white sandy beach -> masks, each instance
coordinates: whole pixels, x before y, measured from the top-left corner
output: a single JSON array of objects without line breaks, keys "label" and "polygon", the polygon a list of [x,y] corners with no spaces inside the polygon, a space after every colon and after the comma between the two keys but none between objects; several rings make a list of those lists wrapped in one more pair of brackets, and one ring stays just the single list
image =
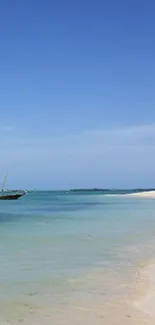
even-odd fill
[{"label": "white sandy beach", "polygon": [[155,191],[143,191],[145,192],[140,192],[128,194],[124,194],[127,196],[130,196],[142,198],[155,198]]},{"label": "white sandy beach", "polygon": [[104,196],[109,197],[113,196],[116,197],[123,196],[127,197],[131,197],[144,198],[144,199],[147,198],[145,199],[150,198],[155,199],[155,192],[153,189],[152,191],[136,192],[136,193],[120,194],[107,194]]},{"label": "white sandy beach", "polygon": [[155,263],[153,263],[144,268],[143,272],[142,273],[142,279],[147,282],[147,288],[145,296],[142,297],[142,298],[135,302],[135,307],[137,308],[146,314],[154,318],[154,324],[155,322]]}]

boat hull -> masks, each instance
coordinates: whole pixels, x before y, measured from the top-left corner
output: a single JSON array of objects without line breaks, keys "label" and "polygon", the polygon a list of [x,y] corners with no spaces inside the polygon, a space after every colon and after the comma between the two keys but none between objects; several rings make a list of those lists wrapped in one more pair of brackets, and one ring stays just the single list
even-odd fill
[{"label": "boat hull", "polygon": [[11,195],[3,195],[1,196],[0,194],[0,200],[16,200],[23,196],[25,194],[15,194]]},{"label": "boat hull", "polygon": [[16,200],[20,198],[26,194],[26,191],[19,191],[13,190],[11,191],[8,190],[4,191],[0,191],[0,200]]}]

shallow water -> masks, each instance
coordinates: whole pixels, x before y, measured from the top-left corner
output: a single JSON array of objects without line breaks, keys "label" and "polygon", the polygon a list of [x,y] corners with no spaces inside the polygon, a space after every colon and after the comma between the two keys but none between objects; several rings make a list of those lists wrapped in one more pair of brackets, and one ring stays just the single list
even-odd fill
[{"label": "shallow water", "polygon": [[[46,308],[62,308],[69,304],[72,298],[81,299],[90,293],[94,295],[100,295],[103,303],[109,300],[112,296],[121,295],[122,291],[121,283],[131,279],[132,273],[140,262],[154,256],[155,232],[155,199],[143,199],[125,196],[110,196],[91,194],[84,195],[61,192],[37,192],[29,194],[18,201],[0,201],[0,313],[2,320],[14,323],[22,318],[22,322],[34,313],[38,313]],[[100,284],[102,280],[102,289]]]}]

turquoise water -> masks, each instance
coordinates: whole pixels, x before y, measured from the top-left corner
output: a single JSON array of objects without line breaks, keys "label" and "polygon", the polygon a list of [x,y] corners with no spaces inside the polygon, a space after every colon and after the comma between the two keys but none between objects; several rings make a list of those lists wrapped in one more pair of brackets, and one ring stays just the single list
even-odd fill
[{"label": "turquoise water", "polygon": [[[39,308],[62,304],[72,296],[74,286],[74,294],[79,291],[78,280],[83,281],[83,293],[90,288],[87,282],[88,274],[95,277],[96,272],[111,272],[111,278],[116,273],[123,277],[126,272],[130,272],[143,260],[153,257],[154,253],[155,223],[155,199],[143,199],[125,196],[110,196],[94,194],[83,194],[59,192],[37,192],[29,194],[18,201],[0,201],[0,208],[0,313],[4,320],[11,319],[16,314],[18,320],[19,307],[33,304]],[[107,283],[103,281],[104,301],[115,291],[115,287],[108,289]],[[30,311],[24,311],[23,322],[26,315]]]}]

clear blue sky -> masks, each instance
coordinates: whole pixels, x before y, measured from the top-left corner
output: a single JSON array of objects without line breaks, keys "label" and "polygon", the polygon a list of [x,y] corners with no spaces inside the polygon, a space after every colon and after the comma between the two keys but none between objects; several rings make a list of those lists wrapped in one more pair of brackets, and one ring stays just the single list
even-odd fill
[{"label": "clear blue sky", "polygon": [[21,0],[2,0],[0,4],[0,146],[1,152],[0,175],[7,169],[9,173],[9,185],[30,188],[47,188],[94,187],[124,187],[155,186],[155,35],[155,2],[150,0],[117,0],[106,1],[100,0]]}]

